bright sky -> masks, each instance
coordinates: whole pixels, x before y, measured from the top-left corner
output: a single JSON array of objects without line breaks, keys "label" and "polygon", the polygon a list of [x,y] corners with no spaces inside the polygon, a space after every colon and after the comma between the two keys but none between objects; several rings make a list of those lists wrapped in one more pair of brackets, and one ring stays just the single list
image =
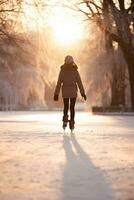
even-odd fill
[{"label": "bright sky", "polygon": [[32,28],[30,29],[40,28],[41,30],[42,26],[44,29],[46,25],[50,27],[52,31],[53,39],[57,41],[59,44],[64,45],[72,44],[77,41],[81,39],[84,35],[84,26],[81,20],[80,21],[80,16],[74,16],[72,11],[71,10],[60,7],[53,7],[49,10],[45,10],[41,17],[38,16],[38,13],[39,14],[35,8],[28,6],[30,7],[25,7],[25,16],[24,23],[25,23],[28,25],[26,26]]},{"label": "bright sky", "polygon": [[57,41],[58,42],[62,44],[71,44],[82,38],[84,34],[84,28],[81,23],[79,18],[72,15],[70,11],[70,14],[65,12],[64,9],[60,8],[56,8],[54,11],[54,14],[49,17],[48,22],[52,28],[54,37]]}]

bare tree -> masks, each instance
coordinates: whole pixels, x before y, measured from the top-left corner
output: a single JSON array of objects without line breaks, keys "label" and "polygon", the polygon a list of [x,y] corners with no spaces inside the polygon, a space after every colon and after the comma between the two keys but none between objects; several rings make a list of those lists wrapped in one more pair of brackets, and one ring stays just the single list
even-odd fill
[{"label": "bare tree", "polygon": [[131,0],[130,4],[127,0],[120,0],[116,1],[112,0],[104,0],[100,1],[88,0],[84,0],[80,1],[74,1],[73,6],[71,4],[67,7],[72,7],[75,11],[79,11],[83,13],[85,16],[87,20],[93,20],[105,35],[106,41],[106,49],[108,50],[113,48],[112,44],[115,43],[120,47],[123,53],[125,61],[126,61],[128,68],[130,84],[131,96],[131,104],[133,108],[134,106],[134,0]]},{"label": "bare tree", "polygon": [[[10,63],[10,68],[11,66],[11,60],[15,60],[20,59],[23,64],[26,63],[26,59],[28,61],[34,51],[30,50],[33,48],[35,51],[35,47],[27,34],[29,31],[28,29],[26,34],[23,29],[23,24],[21,24],[22,17],[25,17],[25,13],[24,9],[26,5],[27,6],[37,10],[38,14],[40,14],[39,11],[39,6],[43,5],[42,1],[36,0],[29,1],[19,0],[0,0],[0,61],[1,63],[4,67],[4,63]],[[32,60],[36,59],[35,58],[34,56],[31,60]],[[27,45],[29,45],[28,47],[27,49]]]}]

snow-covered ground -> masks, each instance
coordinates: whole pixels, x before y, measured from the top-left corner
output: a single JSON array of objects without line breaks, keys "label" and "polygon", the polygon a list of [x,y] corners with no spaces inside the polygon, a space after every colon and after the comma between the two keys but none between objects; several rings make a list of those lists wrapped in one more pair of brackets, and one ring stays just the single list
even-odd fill
[{"label": "snow-covered ground", "polygon": [[85,112],[77,112],[76,117],[76,128],[73,134],[71,134],[68,128],[64,134],[61,126],[62,112],[0,112],[0,200],[134,200],[134,116],[93,116],[89,113]]}]

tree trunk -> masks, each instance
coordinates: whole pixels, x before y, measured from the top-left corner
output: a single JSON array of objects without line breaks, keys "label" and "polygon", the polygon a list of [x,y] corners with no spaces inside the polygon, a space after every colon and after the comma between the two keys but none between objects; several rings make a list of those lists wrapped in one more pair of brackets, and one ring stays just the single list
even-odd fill
[{"label": "tree trunk", "polygon": [[125,66],[119,65],[121,66],[116,66],[117,64],[116,62],[115,65],[113,69],[113,76],[112,89],[112,93],[111,106],[118,106],[122,105],[125,106]]},{"label": "tree trunk", "polygon": [[[113,71],[112,75],[113,77],[113,81],[111,83],[111,106],[116,106],[125,105],[125,96],[124,87],[124,83],[125,77],[123,80],[123,75],[124,77],[122,66],[117,66],[117,65],[113,60],[113,67],[112,65]],[[103,7],[103,13],[105,28],[104,27],[105,43],[105,49],[107,53],[107,55],[108,57],[110,52],[110,54],[114,53],[115,50],[114,50],[112,38],[110,34],[110,32],[112,28],[112,22],[110,17],[109,8],[109,4],[108,0],[103,0],[102,9]],[[124,4],[121,0],[120,4],[122,8],[124,5]],[[113,58],[114,60],[114,55]],[[110,31],[107,31],[108,30]]]},{"label": "tree trunk", "polygon": [[124,56],[126,62],[128,67],[129,77],[130,83],[131,99],[131,104],[133,111],[134,109],[134,56],[133,49],[131,48],[127,48],[129,47],[124,45],[124,44],[122,45],[121,43],[121,46]]},{"label": "tree trunk", "polygon": [[132,63],[130,63],[129,66],[129,72],[130,82],[131,96],[131,104],[134,111],[134,66],[133,68],[134,64]]},{"label": "tree trunk", "polygon": [[128,52],[128,55],[124,56],[127,57],[126,60],[128,67],[129,74],[130,84],[131,98],[131,104],[133,111],[134,109],[134,56],[131,57],[129,54]]}]

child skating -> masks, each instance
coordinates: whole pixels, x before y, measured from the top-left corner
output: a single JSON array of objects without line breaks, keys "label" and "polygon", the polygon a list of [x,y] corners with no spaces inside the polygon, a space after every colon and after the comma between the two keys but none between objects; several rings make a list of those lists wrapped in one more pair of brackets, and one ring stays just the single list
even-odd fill
[{"label": "child skating", "polygon": [[[77,95],[77,88],[78,86],[82,97],[86,100],[85,90],[84,89],[78,69],[77,65],[76,65],[72,56],[69,55],[65,57],[65,59],[64,63],[61,67],[57,83],[54,94],[54,101],[58,101],[59,91],[60,93],[60,89],[62,86],[62,94],[64,106],[63,115],[63,128],[64,130],[67,126],[67,125],[69,121],[69,127],[71,130],[71,132],[74,128],[75,120],[75,106]],[[70,120],[68,117],[68,111],[70,108]]]}]

